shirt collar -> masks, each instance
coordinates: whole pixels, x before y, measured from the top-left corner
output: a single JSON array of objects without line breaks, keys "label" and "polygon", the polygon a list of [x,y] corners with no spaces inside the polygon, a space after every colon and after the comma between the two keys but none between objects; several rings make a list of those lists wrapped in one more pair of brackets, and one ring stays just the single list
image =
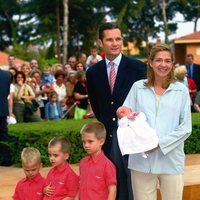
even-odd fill
[{"label": "shirt collar", "polygon": [[[112,60],[113,63],[114,61],[115,65],[119,66],[122,56],[121,52],[114,60]],[[108,60],[105,56],[106,66],[109,67],[111,66],[109,64],[110,60]]]},{"label": "shirt collar", "polygon": [[101,151],[97,156],[93,157],[90,156],[89,159],[90,160],[94,162],[95,163],[97,163],[104,155],[103,151]]},{"label": "shirt collar", "polygon": [[40,173],[38,173],[34,178],[30,179],[26,177],[25,181],[27,181],[36,182],[36,183],[40,181],[41,177],[42,177]]},{"label": "shirt collar", "polygon": [[[166,91],[171,90],[178,90],[176,91],[181,90],[183,89],[179,87],[179,84],[176,80],[174,83],[170,83],[170,84]],[[141,89],[147,89],[149,88],[143,85],[145,84],[142,84],[138,87]],[[147,80],[146,78],[143,82],[143,83],[147,81]]]},{"label": "shirt collar", "polygon": [[54,170],[58,170],[59,172],[63,172],[65,169],[69,167],[69,165],[66,161],[65,163],[58,167],[54,167]]}]

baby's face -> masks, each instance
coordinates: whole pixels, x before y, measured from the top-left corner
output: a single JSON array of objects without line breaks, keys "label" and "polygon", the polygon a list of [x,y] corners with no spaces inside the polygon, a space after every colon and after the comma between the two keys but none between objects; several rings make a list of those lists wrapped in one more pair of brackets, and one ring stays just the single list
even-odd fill
[{"label": "baby's face", "polygon": [[131,115],[131,109],[130,109],[126,107],[119,107],[117,110],[117,114],[118,118],[121,118],[129,115],[130,113]]}]

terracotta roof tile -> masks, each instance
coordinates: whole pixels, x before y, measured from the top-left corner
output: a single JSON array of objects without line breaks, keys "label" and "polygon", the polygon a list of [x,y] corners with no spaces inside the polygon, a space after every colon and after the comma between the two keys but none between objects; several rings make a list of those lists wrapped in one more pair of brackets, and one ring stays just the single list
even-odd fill
[{"label": "terracotta roof tile", "polygon": [[200,41],[200,31],[198,31],[193,33],[192,33],[181,37],[174,40],[176,41],[174,42],[179,41],[188,41],[186,40],[192,41],[190,40]]},{"label": "terracotta roof tile", "polygon": [[[8,65],[8,57],[10,55],[4,52],[0,51],[0,65]],[[15,57],[16,63],[22,63],[20,64],[24,63],[28,63],[28,62],[21,59]]]}]

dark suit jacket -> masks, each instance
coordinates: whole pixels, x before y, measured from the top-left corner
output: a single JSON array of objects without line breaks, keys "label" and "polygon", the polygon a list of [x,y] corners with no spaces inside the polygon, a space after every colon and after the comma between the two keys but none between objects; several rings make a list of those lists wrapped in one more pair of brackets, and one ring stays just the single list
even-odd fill
[{"label": "dark suit jacket", "polygon": [[200,65],[194,63],[193,66],[193,79],[195,82],[197,86],[197,90],[200,91]]},{"label": "dark suit jacket", "polygon": [[110,155],[110,151],[112,143],[113,137],[116,137],[117,121],[116,111],[118,107],[122,105],[131,87],[135,81],[145,78],[146,70],[146,65],[142,62],[138,60],[129,58],[123,55],[117,72],[116,79],[112,96],[111,97],[109,82],[107,72],[105,59],[99,62],[88,69],[86,74],[88,93],[90,102],[95,115],[99,121],[105,125],[107,132],[107,136],[106,141],[103,148],[106,155]]},{"label": "dark suit jacket", "polygon": [[8,99],[7,98],[10,92],[10,73],[8,71],[4,71],[0,69],[0,114],[1,118],[3,115],[4,117],[9,115],[8,103]]}]

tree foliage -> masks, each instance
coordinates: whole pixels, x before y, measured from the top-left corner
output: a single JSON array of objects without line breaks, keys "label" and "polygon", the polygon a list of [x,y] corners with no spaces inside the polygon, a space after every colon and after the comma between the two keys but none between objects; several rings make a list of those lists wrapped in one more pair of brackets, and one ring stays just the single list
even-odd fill
[{"label": "tree foliage", "polygon": [[[162,0],[68,0],[69,13],[68,28],[68,56],[73,55],[83,51],[89,54],[89,48],[96,43],[96,38],[98,26],[105,21],[116,21],[120,26],[124,34],[125,42],[130,41],[137,41],[138,46],[141,46],[141,42],[144,41],[148,42],[150,37],[156,38],[160,32],[167,30],[166,34],[171,34],[175,32],[177,28],[177,23],[173,20],[177,12],[182,13],[186,21],[193,21],[196,25],[200,15],[200,9],[199,0],[193,0],[189,1],[183,0],[172,0],[166,1],[166,16],[165,23],[163,22],[162,7]],[[51,47],[51,55],[56,54],[56,52],[61,51],[63,44],[63,0],[55,0],[51,1],[39,0],[0,0],[0,49],[3,50],[10,46],[15,48],[19,45],[22,45],[27,48],[31,45],[39,45],[39,47]],[[49,58],[49,53],[47,55]]]}]

